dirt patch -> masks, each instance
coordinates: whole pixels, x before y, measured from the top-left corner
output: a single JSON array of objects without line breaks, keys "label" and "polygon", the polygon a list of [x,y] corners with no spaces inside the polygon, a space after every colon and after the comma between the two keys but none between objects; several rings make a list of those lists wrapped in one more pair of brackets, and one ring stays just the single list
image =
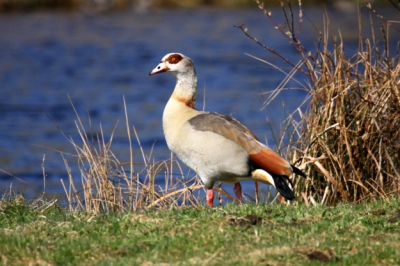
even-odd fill
[{"label": "dirt patch", "polygon": [[383,209],[378,209],[373,211],[370,213],[374,216],[381,216],[386,214],[386,211]]},{"label": "dirt patch", "polygon": [[271,209],[266,209],[265,212],[266,213],[268,214],[273,212],[273,210]]},{"label": "dirt patch", "polygon": [[335,253],[331,250],[312,250],[310,251],[303,251],[299,252],[306,256],[309,260],[313,261],[317,261],[323,263],[331,262],[333,261],[337,261],[338,259]]},{"label": "dirt patch", "polygon": [[236,226],[246,226],[250,225],[255,226],[261,226],[262,222],[262,218],[260,216],[252,214],[250,214],[243,217],[233,217],[228,220],[229,225]]},{"label": "dirt patch", "polygon": [[369,235],[368,238],[375,241],[381,241],[385,240],[386,236],[384,235],[379,234],[377,235]]},{"label": "dirt patch", "polygon": [[288,225],[293,226],[300,226],[307,225],[308,223],[308,222],[304,220],[300,220],[292,218],[291,222],[288,223]]},{"label": "dirt patch", "polygon": [[389,223],[393,223],[400,222],[400,213],[397,214],[389,218],[388,221]]},{"label": "dirt patch", "polygon": [[311,260],[316,260],[322,262],[326,262],[330,261],[330,260],[329,256],[328,256],[322,252],[320,251],[316,250],[311,252],[306,256]]}]

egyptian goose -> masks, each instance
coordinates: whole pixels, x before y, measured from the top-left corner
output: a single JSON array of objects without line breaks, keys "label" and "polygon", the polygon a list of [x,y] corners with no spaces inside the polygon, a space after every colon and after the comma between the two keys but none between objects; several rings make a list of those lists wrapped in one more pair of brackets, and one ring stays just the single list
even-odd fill
[{"label": "egyptian goose", "polygon": [[175,88],[163,112],[163,128],[167,144],[170,150],[189,167],[197,172],[207,190],[206,200],[208,206],[212,207],[214,197],[213,186],[216,181],[235,183],[234,190],[236,197],[241,201],[242,195],[240,180],[253,180],[273,185],[282,196],[288,200],[295,199],[288,176],[293,173],[305,176],[299,169],[290,164],[276,153],[257,140],[256,136],[245,126],[233,118],[219,113],[199,111],[195,109],[197,82],[197,77],[193,62],[190,58],[178,53],[170,53],[163,57],[160,63],[151,71],[150,75],[168,72],[175,76],[177,80]]}]

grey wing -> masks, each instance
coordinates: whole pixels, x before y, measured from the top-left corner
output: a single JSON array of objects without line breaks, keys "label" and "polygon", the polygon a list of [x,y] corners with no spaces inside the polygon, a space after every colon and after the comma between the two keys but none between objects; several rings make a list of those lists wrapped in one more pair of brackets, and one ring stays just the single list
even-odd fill
[{"label": "grey wing", "polygon": [[233,141],[239,145],[244,149],[250,154],[259,152],[266,147],[259,142],[255,135],[245,126],[235,119],[229,116],[220,114],[218,113],[211,112],[200,114],[192,118],[188,121],[191,126],[200,131],[208,131],[213,132]]},{"label": "grey wing", "polygon": [[206,114],[213,115],[219,117],[229,122],[233,125],[253,138],[257,140],[259,140],[258,139],[252,131],[240,122],[231,116],[226,115],[215,112],[210,112]]}]

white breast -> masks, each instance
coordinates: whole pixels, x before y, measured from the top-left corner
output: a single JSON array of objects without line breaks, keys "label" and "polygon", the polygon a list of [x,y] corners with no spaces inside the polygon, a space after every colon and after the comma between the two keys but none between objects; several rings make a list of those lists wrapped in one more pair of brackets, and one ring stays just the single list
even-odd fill
[{"label": "white breast", "polygon": [[208,131],[200,131],[195,129],[189,124],[188,120],[198,114],[203,113],[187,107],[183,104],[176,102],[171,98],[164,111],[163,122],[164,132],[168,146],[173,153],[189,167],[198,173],[206,187],[212,186],[214,182],[218,180],[231,183],[236,182],[248,176],[248,153],[243,148],[233,141],[215,133]]}]

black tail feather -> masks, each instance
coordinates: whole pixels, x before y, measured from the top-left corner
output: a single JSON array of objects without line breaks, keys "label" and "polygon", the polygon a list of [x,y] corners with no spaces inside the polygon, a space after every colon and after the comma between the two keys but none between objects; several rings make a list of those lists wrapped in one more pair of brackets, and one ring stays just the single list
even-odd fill
[{"label": "black tail feather", "polygon": [[[271,174],[274,180],[276,190],[287,200],[294,201],[296,198],[292,190],[294,186],[293,185],[291,181],[287,176],[283,175],[279,175]],[[306,176],[301,170],[296,167],[292,165],[291,166],[294,174],[299,175],[305,178],[306,178]]]},{"label": "black tail feather", "polygon": [[306,175],[299,169],[293,165],[291,165],[293,172],[293,173],[301,176],[305,178],[306,178]]},{"label": "black tail feather", "polygon": [[295,200],[295,196],[292,190],[291,185],[293,187],[290,180],[287,176],[276,175],[272,175],[272,176],[274,180],[276,190],[286,199],[289,200]]}]

